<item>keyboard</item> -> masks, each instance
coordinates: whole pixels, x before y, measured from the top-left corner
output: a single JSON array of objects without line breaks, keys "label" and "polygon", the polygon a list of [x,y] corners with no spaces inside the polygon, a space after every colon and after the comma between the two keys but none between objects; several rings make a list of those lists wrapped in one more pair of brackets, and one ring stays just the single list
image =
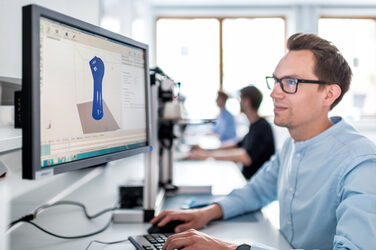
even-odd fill
[{"label": "keyboard", "polygon": [[169,236],[173,234],[171,233],[158,233],[154,234],[149,234],[145,235],[131,236],[128,238],[131,243],[139,250],[158,250],[162,249],[163,246],[168,237]]}]

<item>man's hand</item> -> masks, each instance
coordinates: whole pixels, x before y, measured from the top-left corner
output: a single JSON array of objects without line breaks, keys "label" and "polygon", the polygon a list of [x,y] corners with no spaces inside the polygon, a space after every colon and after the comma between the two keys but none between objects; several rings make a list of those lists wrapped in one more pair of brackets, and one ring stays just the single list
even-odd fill
[{"label": "man's hand", "polygon": [[196,210],[190,209],[192,210],[178,211],[170,211],[168,210],[164,211],[154,218],[151,221],[152,224],[158,223],[158,226],[162,227],[170,221],[179,220],[185,222],[175,227],[175,231],[176,233],[185,231],[186,230],[194,228],[197,229],[203,228],[208,222],[208,221],[204,219],[204,217],[203,212],[198,209]]},{"label": "man's hand", "polygon": [[196,249],[205,250],[234,250],[237,248],[237,244],[228,243],[211,237],[201,232],[199,232],[191,228],[190,230],[170,236],[169,236],[162,249],[165,250],[183,249],[188,250],[198,250]]},{"label": "man's hand", "polygon": [[192,150],[190,154],[184,159],[189,160],[205,160],[210,157],[211,157],[211,155],[210,151],[202,149],[194,149],[196,150]]},{"label": "man's hand", "polygon": [[170,221],[177,220],[183,221],[185,222],[175,227],[175,232],[177,233],[182,232],[189,229],[200,229],[207,225],[211,220],[222,218],[223,214],[221,207],[217,204],[213,204],[206,207],[198,209],[192,209],[181,211],[170,211],[168,210],[164,211],[150,221],[153,224],[157,223],[161,227],[165,225]]},{"label": "man's hand", "polygon": [[194,144],[196,145],[191,145],[191,151],[200,149],[204,149],[199,146],[200,145]]}]

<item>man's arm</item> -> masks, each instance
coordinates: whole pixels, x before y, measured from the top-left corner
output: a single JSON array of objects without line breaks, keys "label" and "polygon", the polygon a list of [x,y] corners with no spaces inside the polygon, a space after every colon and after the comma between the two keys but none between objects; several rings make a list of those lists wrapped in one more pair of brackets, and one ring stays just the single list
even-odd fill
[{"label": "man's arm", "polygon": [[213,158],[217,160],[230,161],[239,162],[243,164],[244,165],[250,165],[252,161],[251,158],[245,149],[241,148],[238,148],[236,144],[231,144],[227,145],[224,145],[220,147],[222,148],[211,150],[206,150],[196,147],[186,159],[195,160],[204,160],[209,158]]},{"label": "man's arm", "polygon": [[355,167],[344,176],[343,180],[340,184],[339,191],[339,198],[340,202],[336,211],[337,221],[336,234],[334,238],[333,249],[374,249],[376,245],[376,184],[375,180],[376,174],[376,160],[370,160]]},{"label": "man's arm", "polygon": [[[262,169],[255,175],[247,185],[240,189],[233,191],[228,197],[223,200],[204,208],[180,211],[165,211],[153,219],[152,223],[160,223],[157,225],[162,226],[171,220],[182,220],[185,222],[175,228],[175,232],[181,232],[169,237],[163,248],[165,250],[179,249],[183,247],[189,249],[218,250],[216,249],[229,250],[235,250],[238,245],[226,242],[216,239],[192,229],[199,229],[203,227],[212,220],[223,218],[227,218],[260,208],[265,204],[276,198],[277,188],[277,181],[279,169],[279,158],[277,154],[270,162],[266,163]],[[274,248],[259,244],[253,244],[251,250],[274,249]]]},{"label": "man's arm", "polygon": [[280,167],[279,154],[277,153],[269,160],[271,161],[266,162],[244,187],[232,191],[227,197],[217,203],[222,207],[223,214],[223,218],[226,219],[237,215],[256,210],[261,208],[272,201],[277,200],[277,189],[279,169]]},{"label": "man's arm", "polygon": [[221,150],[209,151],[209,157],[211,157],[217,160],[223,160],[230,161],[239,162],[246,166],[250,165],[252,161],[251,158],[245,149],[241,148],[231,148],[233,149]]}]

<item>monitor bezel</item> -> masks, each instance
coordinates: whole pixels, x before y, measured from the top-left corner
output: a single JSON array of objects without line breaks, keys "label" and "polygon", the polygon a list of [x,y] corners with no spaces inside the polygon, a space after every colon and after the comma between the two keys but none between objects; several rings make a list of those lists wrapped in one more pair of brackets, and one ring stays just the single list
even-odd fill
[{"label": "monitor bezel", "polygon": [[[22,140],[22,178],[27,179],[36,179],[65,172],[104,164],[108,162],[141,153],[150,151],[152,143],[151,128],[150,84],[149,69],[149,49],[148,45],[88,23],[63,14],[34,4],[23,6],[22,13],[23,17],[22,22],[22,122],[23,133]],[[40,100],[40,18],[43,17],[96,35],[123,43],[139,48],[145,51],[145,82],[146,114],[147,128],[146,126],[147,140],[146,145],[138,148],[93,157],[60,164],[55,166],[41,168],[41,161]]]}]

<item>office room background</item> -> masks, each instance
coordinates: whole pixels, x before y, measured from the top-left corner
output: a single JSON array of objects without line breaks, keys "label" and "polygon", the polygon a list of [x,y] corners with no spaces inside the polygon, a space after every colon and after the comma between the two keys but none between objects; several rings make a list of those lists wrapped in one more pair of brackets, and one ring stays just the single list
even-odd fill
[{"label": "office room background", "polygon": [[[158,66],[174,80],[181,82],[180,93],[185,96],[185,108],[192,118],[214,118],[218,112],[215,102],[216,95],[218,90],[226,91],[231,97],[226,105],[229,111],[235,115],[240,125],[239,133],[246,132],[246,119],[240,115],[237,90],[249,84],[253,84],[263,92],[264,98],[260,110],[261,115],[271,119],[273,112],[273,106],[264,78],[272,74],[275,66],[285,52],[285,41],[291,35],[297,32],[315,33],[332,42],[337,46],[351,66],[353,73],[353,78],[351,88],[343,100],[331,113],[344,117],[362,133],[376,143],[376,2],[372,0],[310,0],[189,0],[37,0],[33,1],[19,0],[0,0],[0,82],[21,86],[22,54],[21,7],[32,2],[145,43],[150,46],[150,67]],[[48,187],[51,196],[56,193],[60,183],[72,183],[88,173],[69,173],[46,180],[25,184],[20,175],[21,158],[19,150],[21,146],[21,132],[10,129],[13,125],[12,106],[0,99],[0,158],[8,166],[12,185],[0,179],[0,249],[5,249],[7,240],[5,238],[6,225],[10,222],[9,209],[16,209],[11,212],[21,215],[29,208],[25,207],[10,208],[11,203],[17,204],[18,200],[30,191]],[[287,134],[285,130],[274,126],[277,148],[281,146]],[[130,165],[136,165],[144,159],[143,155],[133,156]],[[129,178],[142,177],[144,173],[137,171]],[[118,171],[133,171],[131,168]]]}]

